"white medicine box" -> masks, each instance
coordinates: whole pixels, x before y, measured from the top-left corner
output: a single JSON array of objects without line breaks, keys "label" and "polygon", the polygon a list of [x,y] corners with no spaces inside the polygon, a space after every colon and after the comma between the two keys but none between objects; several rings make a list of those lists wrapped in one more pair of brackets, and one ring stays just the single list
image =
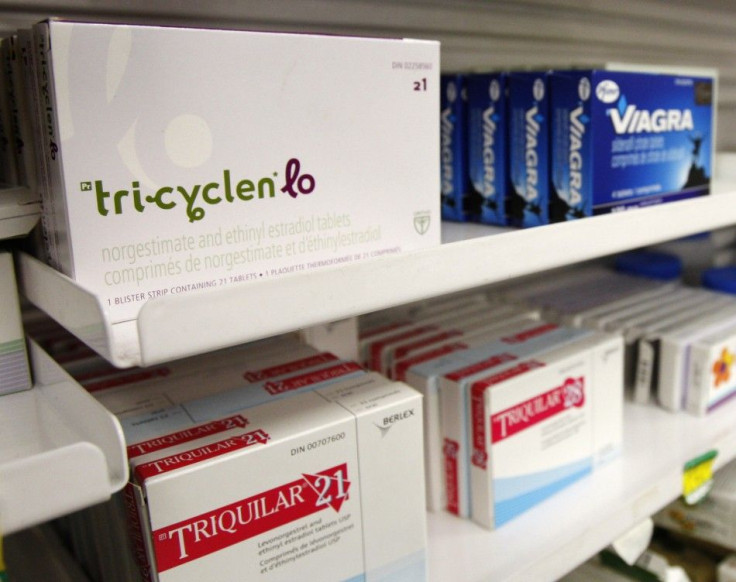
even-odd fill
[{"label": "white medicine box", "polygon": [[100,297],[113,323],[134,319],[144,302],[153,297],[243,283],[437,245],[440,241],[439,200],[439,42],[429,41],[96,24],[50,20],[33,28],[50,195],[42,203],[52,264]]}]

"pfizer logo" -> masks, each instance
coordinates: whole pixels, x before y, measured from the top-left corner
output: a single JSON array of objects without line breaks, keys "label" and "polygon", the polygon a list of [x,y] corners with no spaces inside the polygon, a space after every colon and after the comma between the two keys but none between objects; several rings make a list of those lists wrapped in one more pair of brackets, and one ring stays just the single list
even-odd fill
[{"label": "pfizer logo", "polygon": [[489,89],[489,95],[492,101],[498,101],[500,97],[500,85],[497,80],[493,80],[490,84]]},{"label": "pfizer logo", "polygon": [[578,95],[581,101],[586,101],[590,98],[591,92],[591,86],[590,81],[586,76],[580,79],[578,87]]},{"label": "pfizer logo", "polygon": [[602,102],[608,104],[616,102],[620,95],[620,89],[616,82],[611,80],[602,80],[597,86],[595,91],[597,99]]},{"label": "pfizer logo", "polygon": [[535,101],[539,101],[543,100],[545,93],[545,85],[543,79],[536,79],[533,86],[533,94]]},{"label": "pfizer logo", "polygon": [[457,88],[455,84],[456,83],[450,82],[447,87],[446,94],[447,92],[447,97],[448,101],[452,103],[453,102],[457,99]]}]

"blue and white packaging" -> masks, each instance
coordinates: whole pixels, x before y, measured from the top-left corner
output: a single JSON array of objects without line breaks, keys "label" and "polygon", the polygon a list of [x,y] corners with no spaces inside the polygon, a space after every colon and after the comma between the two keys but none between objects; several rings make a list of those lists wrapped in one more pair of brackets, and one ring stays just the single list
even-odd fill
[{"label": "blue and white packaging", "polygon": [[441,219],[464,222],[472,220],[477,216],[479,200],[472,197],[468,171],[467,109],[467,92],[465,86],[466,79],[465,75],[447,74],[440,77],[440,103],[441,161],[440,165],[441,179]]},{"label": "blue and white packaging", "polygon": [[562,221],[703,195],[709,192],[712,169],[714,116],[713,105],[714,77],[594,69],[590,70],[556,72],[551,75],[552,111],[552,188],[550,204],[551,222]]},{"label": "blue and white packaging", "polygon": [[507,74],[503,73],[484,73],[467,76],[468,112],[468,169],[473,190],[480,198],[480,209],[478,219],[483,224],[506,225],[506,214],[505,210],[508,166]]},{"label": "blue and white packaging", "polygon": [[471,518],[489,530],[504,524],[592,471],[599,453],[605,450],[609,454],[619,446],[621,433],[623,346],[619,336],[597,334],[578,343],[568,343],[562,347],[513,364],[504,370],[473,383],[469,391],[472,456],[470,466]]},{"label": "blue and white packaging", "polygon": [[549,223],[548,205],[550,184],[549,175],[550,142],[549,135],[550,121],[549,110],[550,104],[547,72],[510,73],[508,77],[509,106],[509,177],[506,206],[507,222],[514,226],[530,227]]}]

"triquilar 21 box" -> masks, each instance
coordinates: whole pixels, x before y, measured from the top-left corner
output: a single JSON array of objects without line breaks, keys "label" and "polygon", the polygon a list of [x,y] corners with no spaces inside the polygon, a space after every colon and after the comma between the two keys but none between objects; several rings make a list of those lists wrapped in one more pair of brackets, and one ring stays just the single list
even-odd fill
[{"label": "triquilar 21 box", "polygon": [[[423,489],[421,399],[418,393],[401,383],[392,383],[374,372],[326,385],[319,382],[273,397],[253,385],[242,392],[243,408],[234,415],[202,417],[202,410],[194,411],[188,426],[136,444],[137,427],[128,426],[125,440],[134,445],[130,453],[132,479],[127,491],[133,538],[139,558],[147,555],[148,563],[141,561],[142,573],[159,582],[176,582],[208,577],[218,580],[250,579],[276,582],[299,579],[417,582],[426,580],[426,526]],[[216,395],[207,411],[216,410]]]},{"label": "triquilar 21 box", "polygon": [[39,120],[43,129],[49,188],[42,205],[55,266],[100,297],[113,322],[134,319],[143,303],[153,297],[270,278],[439,244],[439,43],[429,41],[96,24],[50,20],[34,27],[35,54],[40,90]]}]

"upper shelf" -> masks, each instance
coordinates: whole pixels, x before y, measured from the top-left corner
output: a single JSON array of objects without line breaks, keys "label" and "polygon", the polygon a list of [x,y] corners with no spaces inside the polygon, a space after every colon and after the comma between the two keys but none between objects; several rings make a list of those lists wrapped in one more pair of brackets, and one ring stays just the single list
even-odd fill
[{"label": "upper shelf", "polygon": [[495,581],[555,581],[682,494],[683,471],[686,463],[713,449],[717,452],[714,467],[716,471],[736,457],[736,433],[733,429],[736,401],[731,401],[705,418],[667,412],[660,408],[627,403],[625,408],[623,449],[619,457],[495,531],[487,531],[467,520],[459,519],[447,513],[430,513],[428,517],[430,581],[461,580],[468,582]]},{"label": "upper shelf", "polygon": [[64,276],[31,257],[20,255],[19,278],[24,293],[30,300],[119,367],[154,364],[209,351],[397,305],[498,282],[647,245],[736,224],[736,186],[716,188],[719,193],[697,199],[524,230],[500,229],[476,225],[444,224],[442,246],[350,264],[217,289],[153,299],[144,304],[136,321],[111,325],[99,299]]},{"label": "upper shelf", "polygon": [[0,239],[14,238],[27,235],[36,223],[40,215],[40,202],[37,196],[27,189],[22,187],[4,188],[0,187]]}]

